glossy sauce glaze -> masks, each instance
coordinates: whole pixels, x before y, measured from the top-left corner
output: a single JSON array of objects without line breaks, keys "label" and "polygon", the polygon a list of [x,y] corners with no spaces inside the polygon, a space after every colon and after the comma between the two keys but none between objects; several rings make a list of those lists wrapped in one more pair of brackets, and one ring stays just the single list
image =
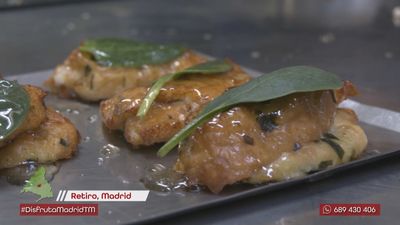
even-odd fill
[{"label": "glossy sauce glaze", "polygon": [[186,174],[192,184],[204,184],[213,192],[219,192],[226,185],[250,178],[254,173],[266,165],[272,162],[285,152],[290,152],[298,150],[304,144],[308,142],[318,140],[331,126],[336,108],[336,104],[331,91],[318,91],[320,92],[298,93],[263,103],[253,104],[244,104],[218,115],[195,131],[179,148],[180,154],[176,166],[177,170]]}]

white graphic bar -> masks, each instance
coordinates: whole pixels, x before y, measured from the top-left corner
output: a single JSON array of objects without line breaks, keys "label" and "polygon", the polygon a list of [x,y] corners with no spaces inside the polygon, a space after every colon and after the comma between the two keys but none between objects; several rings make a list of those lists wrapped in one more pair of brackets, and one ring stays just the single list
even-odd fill
[{"label": "white graphic bar", "polygon": [[60,190],[58,193],[56,200],[56,201],[60,201],[62,193],[63,193],[63,190]]},{"label": "white graphic bar", "polygon": [[60,200],[60,201],[64,201],[65,198],[68,191],[66,190],[64,190],[63,194]]},{"label": "white graphic bar", "polygon": [[146,201],[150,190],[60,190],[57,196],[56,201],[77,202],[142,202]]}]

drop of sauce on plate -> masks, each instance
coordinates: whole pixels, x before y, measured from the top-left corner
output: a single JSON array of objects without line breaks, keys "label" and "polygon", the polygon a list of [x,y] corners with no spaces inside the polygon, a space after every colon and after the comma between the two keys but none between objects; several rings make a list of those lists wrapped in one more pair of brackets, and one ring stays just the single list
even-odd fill
[{"label": "drop of sauce on plate", "polygon": [[87,136],[83,138],[83,142],[86,143],[90,141],[92,139],[88,136]]},{"label": "drop of sauce on plate", "polygon": [[98,117],[96,114],[91,115],[89,118],[88,116],[88,121],[89,123],[93,123],[97,121]]},{"label": "drop of sauce on plate", "polygon": [[183,174],[175,172],[172,168],[168,168],[161,164],[154,164],[146,170],[144,176],[141,181],[147,189],[154,191],[163,192],[170,192],[180,190],[191,192],[196,192],[201,190],[200,186],[194,185],[190,185],[187,178]]},{"label": "drop of sauce on plate", "polygon": [[120,151],[120,148],[114,145],[110,144],[105,144],[99,151],[100,155],[105,158],[112,158],[118,156]]},{"label": "drop of sauce on plate", "polygon": [[79,115],[80,113],[80,111],[76,109],[74,109],[68,108],[63,111],[68,114]]}]

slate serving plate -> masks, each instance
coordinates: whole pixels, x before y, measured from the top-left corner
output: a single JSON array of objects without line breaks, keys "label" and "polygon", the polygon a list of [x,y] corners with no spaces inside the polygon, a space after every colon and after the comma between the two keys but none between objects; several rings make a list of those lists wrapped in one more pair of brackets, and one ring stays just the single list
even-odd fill
[{"label": "slate serving plate", "polygon": [[[255,186],[249,185],[235,185],[226,189],[217,196],[206,191],[194,192],[175,191],[167,193],[151,191],[146,202],[141,203],[105,202],[99,202],[99,216],[95,217],[27,217],[18,217],[19,203],[35,202],[37,197],[28,193],[20,194],[21,187],[9,184],[4,179],[0,179],[0,215],[3,224],[69,224],[73,223],[84,224],[134,224],[158,220],[162,218],[218,204],[223,204],[250,196],[308,182],[313,182],[333,176],[338,173],[363,165],[399,154],[400,138],[400,113],[382,108],[361,104],[351,100],[343,103],[344,106],[353,108],[358,114],[362,125],[366,132],[369,139],[369,143],[366,151],[360,159],[332,168],[314,173],[302,178],[264,185]],[[51,183],[55,194],[55,198],[42,200],[43,203],[54,203],[58,190],[141,190],[146,189],[140,181],[146,170],[156,163],[171,165],[176,158],[176,152],[171,154],[164,158],[158,158],[155,153],[159,146],[133,151],[119,133],[111,133],[102,127],[97,105],[62,99],[49,95],[46,99],[47,105],[58,110],[70,119],[79,129],[82,139],[79,149],[79,153],[73,159],[62,162],[60,169]],[[50,75],[51,70],[13,76],[8,76],[7,79],[15,79],[24,84],[33,84],[41,87],[44,80]],[[101,150],[107,143],[118,147],[120,151],[108,158],[101,154]],[[246,71],[254,77],[261,73],[250,70]]]}]

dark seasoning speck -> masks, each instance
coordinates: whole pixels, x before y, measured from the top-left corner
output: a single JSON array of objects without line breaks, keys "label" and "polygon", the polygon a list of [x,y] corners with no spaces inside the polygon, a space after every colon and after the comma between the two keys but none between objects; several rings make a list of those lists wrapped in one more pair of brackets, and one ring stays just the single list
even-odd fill
[{"label": "dark seasoning speck", "polygon": [[93,75],[92,70],[90,66],[88,65],[87,64],[84,68],[84,75],[87,77],[89,77],[90,88],[91,90],[93,89],[93,85],[95,84],[93,84],[94,74]]},{"label": "dark seasoning speck", "polygon": [[59,141],[59,145],[60,144],[65,147],[68,147],[68,143],[65,139],[61,138]]},{"label": "dark seasoning speck", "polygon": [[275,112],[270,113],[266,114],[262,112],[257,112],[257,117],[256,119],[260,126],[262,130],[266,132],[270,132],[274,130],[278,126],[276,122],[277,117],[277,113]]},{"label": "dark seasoning speck", "polygon": [[301,149],[302,145],[299,143],[294,143],[293,150],[295,151],[299,151],[297,150]]},{"label": "dark seasoning speck", "polygon": [[249,145],[254,145],[254,139],[250,136],[246,134],[244,134],[243,137],[244,142]]}]

